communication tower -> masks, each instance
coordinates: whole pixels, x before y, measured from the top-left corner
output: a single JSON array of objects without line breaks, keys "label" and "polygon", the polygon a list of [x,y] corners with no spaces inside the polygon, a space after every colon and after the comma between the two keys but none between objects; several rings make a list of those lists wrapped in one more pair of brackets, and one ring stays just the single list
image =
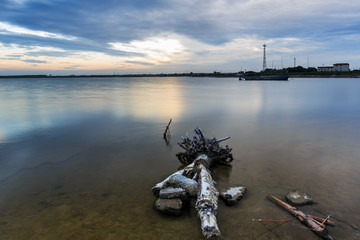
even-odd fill
[{"label": "communication tower", "polygon": [[266,44],[264,44],[263,47],[263,71],[265,71],[267,67],[266,64]]}]

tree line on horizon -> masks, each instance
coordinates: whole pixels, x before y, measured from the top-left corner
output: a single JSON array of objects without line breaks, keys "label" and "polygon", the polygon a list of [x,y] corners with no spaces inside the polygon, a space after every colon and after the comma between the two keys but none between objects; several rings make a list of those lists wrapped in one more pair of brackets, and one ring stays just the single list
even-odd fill
[{"label": "tree line on horizon", "polygon": [[[197,77],[238,77],[240,72],[227,72],[229,73],[213,71],[215,72],[206,73],[202,72],[202,73],[191,72],[181,73],[166,73],[130,74],[113,74],[81,75],[33,75],[0,75],[0,78],[51,78],[68,77],[72,78],[81,77],[180,77],[184,76]],[[360,70],[354,70],[347,72],[318,72],[316,67],[311,67],[305,68],[301,66],[291,67],[280,69],[275,69],[267,68],[266,70],[257,72],[253,71],[246,71],[247,74],[252,75],[276,75],[280,74],[299,75],[321,75],[325,76],[332,75],[356,75],[360,74]]]}]

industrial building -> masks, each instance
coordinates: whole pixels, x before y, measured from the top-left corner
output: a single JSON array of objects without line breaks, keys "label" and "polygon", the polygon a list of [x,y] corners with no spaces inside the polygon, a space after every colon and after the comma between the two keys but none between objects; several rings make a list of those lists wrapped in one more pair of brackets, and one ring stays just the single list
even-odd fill
[{"label": "industrial building", "polygon": [[318,72],[336,71],[343,72],[350,71],[350,67],[349,63],[335,63],[337,64],[333,64],[333,66],[320,66],[316,69],[318,69]]}]

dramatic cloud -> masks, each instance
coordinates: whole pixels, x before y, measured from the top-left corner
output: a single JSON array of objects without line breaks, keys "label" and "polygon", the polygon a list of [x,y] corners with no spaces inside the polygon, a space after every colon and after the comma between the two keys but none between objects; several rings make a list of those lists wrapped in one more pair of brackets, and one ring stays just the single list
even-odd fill
[{"label": "dramatic cloud", "polygon": [[[338,62],[349,62],[351,67],[360,68],[360,48],[358,43],[360,35],[360,2],[356,0],[345,0],[341,2],[337,0],[306,0],[302,1],[286,0],[210,0],[206,1],[192,0],[155,0],[151,1],[141,0],[105,0],[101,1],[91,0],[84,1],[68,0],[1,0],[0,5],[0,73],[23,73],[31,71],[44,72],[55,71],[67,73],[81,73],[95,71],[101,73],[118,72],[165,71],[237,71],[243,68],[250,70],[261,70],[262,44],[266,43],[268,47],[268,67],[291,67],[296,56],[298,64],[305,67],[309,64],[313,66]],[[30,60],[39,63],[34,65]]]},{"label": "dramatic cloud", "polygon": [[16,26],[2,22],[0,22],[0,33],[5,34],[17,34],[22,35],[22,34],[26,35],[30,35],[47,38],[51,38],[69,40],[74,40],[77,38],[73,37],[65,36],[64,35],[47,32],[43,31],[36,31],[17,26]]},{"label": "dramatic cloud", "polygon": [[46,63],[46,61],[38,60],[33,60],[30,59],[26,60],[22,60],[23,62],[32,63]]},{"label": "dramatic cloud", "polygon": [[144,54],[150,56],[160,56],[160,57],[167,54],[168,53],[173,53],[181,50],[181,45],[178,40],[174,39],[173,39],[150,38],[143,41],[137,41],[139,40],[132,41],[128,44],[120,43],[122,42],[109,43],[109,44],[112,48],[112,49],[126,52],[139,53]]}]

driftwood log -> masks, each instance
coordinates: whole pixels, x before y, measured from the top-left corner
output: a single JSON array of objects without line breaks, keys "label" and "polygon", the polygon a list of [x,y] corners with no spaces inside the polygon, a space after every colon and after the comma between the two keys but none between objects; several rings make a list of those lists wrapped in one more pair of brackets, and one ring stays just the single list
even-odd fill
[{"label": "driftwood log", "polygon": [[198,179],[199,190],[198,191],[197,200],[195,206],[199,216],[201,223],[201,227],[203,235],[209,238],[213,236],[220,236],[221,234],[217,224],[217,220],[216,218],[218,206],[218,200],[219,194],[217,190],[214,185],[215,183],[212,178],[210,173],[206,166],[210,166],[211,162],[207,155],[202,154],[195,161],[195,166],[199,176]]},{"label": "driftwood log", "polygon": [[269,198],[290,213],[295,217],[301,222],[311,229],[313,232],[320,236],[324,239],[330,240],[334,240],[333,239],[329,234],[327,230],[324,225],[327,220],[326,218],[322,223],[321,223],[314,218],[309,215],[306,214],[295,207],[292,206],[288,204],[273,196],[269,196]]},{"label": "driftwood log", "polygon": [[[177,143],[186,151],[176,154],[182,164],[187,165],[186,167],[172,174],[161,182],[156,184],[152,189],[153,194],[157,197],[164,198],[169,198],[169,194],[163,195],[159,193],[176,191],[180,192],[184,189],[188,197],[196,198],[195,208],[197,211],[201,224],[202,234],[208,238],[211,237],[221,236],[216,217],[218,208],[218,201],[219,193],[215,187],[215,183],[212,178],[209,168],[216,163],[226,164],[228,165],[233,159],[230,148],[227,145],[224,149],[218,144],[230,138],[229,136],[221,139],[217,139],[214,137],[206,139],[200,128],[195,128],[192,140],[187,133],[185,137],[181,137],[181,142]],[[162,209],[157,208],[162,212]]]},{"label": "driftwood log", "polygon": [[161,182],[156,184],[152,189],[154,195],[161,198],[161,192],[165,189],[173,188],[184,189],[189,197],[196,197],[197,199],[195,205],[201,224],[202,234],[207,237],[220,236],[220,231],[218,227],[216,218],[218,206],[218,198],[219,194],[216,188],[210,172],[208,168],[211,164],[211,160],[207,155],[203,154],[197,157],[193,162],[183,169],[172,174]]},{"label": "driftwood log", "polygon": [[165,188],[169,186],[170,185],[169,182],[170,178],[177,175],[181,175],[185,176],[190,175],[190,172],[193,172],[194,164],[193,162],[186,167],[185,168],[174,173],[169,176],[164,180],[163,181],[158,183],[154,186],[152,187],[152,191],[155,196],[158,197],[159,195],[160,190]]}]

